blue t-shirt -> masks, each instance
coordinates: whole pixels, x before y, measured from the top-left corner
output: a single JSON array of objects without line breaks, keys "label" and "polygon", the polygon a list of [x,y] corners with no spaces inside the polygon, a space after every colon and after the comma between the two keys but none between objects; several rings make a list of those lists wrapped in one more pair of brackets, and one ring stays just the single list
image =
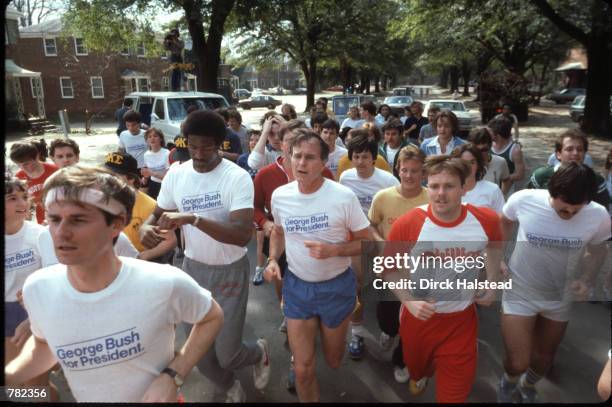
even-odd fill
[{"label": "blue t-shirt", "polygon": [[256,175],[258,170],[254,170],[248,166],[248,158],[250,154],[250,152],[246,153],[244,153],[240,155],[237,161],[237,165],[244,169],[248,172],[253,180]]},{"label": "blue t-shirt", "polygon": [[234,153],[241,154],[243,153],[241,145],[240,139],[231,129],[226,129],[226,135],[225,139],[222,143],[220,149],[224,152]]}]

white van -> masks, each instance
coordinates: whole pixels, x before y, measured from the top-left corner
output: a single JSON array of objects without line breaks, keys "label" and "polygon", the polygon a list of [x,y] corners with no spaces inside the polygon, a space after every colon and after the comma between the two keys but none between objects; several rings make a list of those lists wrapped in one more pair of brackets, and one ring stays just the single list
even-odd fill
[{"label": "white van", "polygon": [[142,122],[152,127],[158,128],[164,133],[166,141],[170,141],[180,133],[180,125],[187,115],[187,109],[192,105],[196,106],[199,110],[213,110],[220,107],[228,108],[229,104],[223,96],[218,94],[201,92],[134,92],[127,95],[124,99],[133,99],[133,110],[140,112],[142,116]]}]

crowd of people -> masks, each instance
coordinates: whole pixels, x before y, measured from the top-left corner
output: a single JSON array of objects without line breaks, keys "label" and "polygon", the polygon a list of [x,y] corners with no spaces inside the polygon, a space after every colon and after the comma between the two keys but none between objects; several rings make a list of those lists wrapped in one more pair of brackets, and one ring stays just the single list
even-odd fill
[{"label": "crowd of people", "polygon": [[[548,373],[569,321],[572,301],[588,298],[601,289],[609,301],[611,276],[600,272],[611,236],[612,148],[602,177],[585,161],[589,139],[577,129],[562,131],[555,145],[554,162],[535,169],[525,189],[518,188],[526,176],[526,165],[518,138],[518,121],[506,111],[464,139],[458,136],[458,119],[451,111],[432,108],[424,118],[421,102],[412,103],[401,117],[369,101],[349,108],[349,116],[340,124],[321,97],[306,121],[299,120],[291,104],[263,115],[260,131],[246,129],[237,109],[191,110],[172,142],[159,129],[143,125],[141,114],[127,105],[121,109],[116,150],[108,154],[98,168],[79,165],[80,148],[73,139],[56,139],[47,147],[44,141],[17,141],[8,154],[20,171],[5,176],[5,376],[7,385],[51,386],[51,400],[59,400],[48,374],[61,370],[77,401],[144,402],[177,401],[185,378],[194,367],[214,384],[213,401],[246,402],[246,394],[235,372],[252,366],[255,389],[264,390],[270,381],[271,359],[281,357],[262,336],[255,342],[242,340],[251,285],[274,284],[279,305],[279,331],[288,337],[290,368],[287,386],[303,402],[321,401],[315,363],[319,336],[325,362],[332,370],[340,367],[346,352],[353,361],[365,358],[364,307],[375,307],[381,350],[393,350],[390,367],[397,382],[406,384],[410,394],[420,395],[435,375],[437,402],[465,402],[472,389],[477,367],[478,307],[491,305],[497,296],[494,288],[471,288],[453,292],[399,289],[401,280],[417,281],[414,271],[386,265],[381,275],[397,300],[369,303],[363,293],[374,274],[367,242],[376,242],[374,251],[389,258],[405,252],[415,256],[434,252],[483,254],[486,263],[444,277],[475,275],[479,281],[513,283],[501,296],[501,333],[504,345],[503,371],[497,389],[498,402],[538,402],[537,382]],[[597,387],[603,399],[610,395],[610,358]],[[254,237],[257,252],[253,278],[246,247]],[[175,329],[185,329],[187,340],[175,350]],[[568,264],[578,264],[579,276],[569,276]],[[517,242],[506,262],[506,243]]]}]

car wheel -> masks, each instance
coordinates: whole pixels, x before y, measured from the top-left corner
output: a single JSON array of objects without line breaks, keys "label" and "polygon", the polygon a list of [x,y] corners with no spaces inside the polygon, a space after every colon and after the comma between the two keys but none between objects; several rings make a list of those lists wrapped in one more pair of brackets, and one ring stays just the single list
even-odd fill
[{"label": "car wheel", "polygon": [[276,106],[272,104],[268,106],[268,109],[272,110],[276,110],[275,109]]}]

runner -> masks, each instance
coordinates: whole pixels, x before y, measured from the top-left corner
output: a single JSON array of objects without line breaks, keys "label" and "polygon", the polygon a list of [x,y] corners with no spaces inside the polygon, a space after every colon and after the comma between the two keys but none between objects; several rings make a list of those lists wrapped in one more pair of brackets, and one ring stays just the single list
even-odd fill
[{"label": "runner", "polygon": [[510,195],[512,190],[512,186],[516,183],[522,180],[525,176],[525,163],[521,147],[519,143],[512,140],[512,122],[508,119],[504,117],[500,117],[492,120],[487,125],[491,132],[493,143],[491,149],[491,153],[505,159],[509,169],[510,175],[505,181],[502,181],[502,191],[506,197]]},{"label": "runner", "polygon": [[[350,256],[358,254],[361,249],[361,241],[370,238],[369,224],[354,193],[347,188],[324,178],[322,174],[328,154],[328,146],[317,134],[307,130],[296,130],[298,134],[291,147],[292,172],[297,180],[275,190],[272,197],[272,211],[275,223],[271,236],[270,255],[264,275],[266,280],[281,279],[281,270],[278,263],[279,256],[286,248],[288,265],[283,284],[284,311],[287,321],[289,344],[294,356],[298,398],[303,402],[319,402],[319,388],[315,373],[316,336],[320,332],[324,356],[329,367],[338,368],[342,362],[349,320],[355,306],[356,283],[354,274],[350,267]],[[349,231],[353,237],[352,241],[346,241]]]},{"label": "runner", "polygon": [[142,120],[140,112],[128,110],[123,117],[127,130],[122,131],[119,136],[118,149],[131,155],[137,160],[139,170],[144,166],[144,155],[148,148],[145,138],[145,130],[141,129],[140,125]]},{"label": "runner", "polygon": [[226,128],[222,116],[210,111],[195,111],[188,116],[183,127],[192,159],[169,171],[163,181],[156,208],[141,229],[142,242],[147,247],[152,247],[162,239],[161,230],[182,227],[185,238],[185,256],[182,269],[193,277],[202,287],[209,289],[224,311],[225,323],[214,345],[214,349],[197,363],[199,371],[215,384],[215,400],[223,396],[227,401],[244,402],[246,397],[240,382],[235,376],[235,371],[246,366],[254,366],[255,387],[260,390],[268,384],[270,365],[267,341],[262,338],[255,343],[245,344],[242,340],[249,286],[249,265],[246,246],[252,237],[253,213],[253,183],[248,173],[233,163],[220,157],[219,148],[226,136]]},{"label": "runner", "polygon": [[379,153],[387,162],[392,169],[395,177],[399,180],[399,175],[397,172],[397,155],[401,148],[402,148],[410,143],[403,137],[404,131],[404,127],[399,119],[390,119],[382,126],[382,130],[384,137],[384,144],[379,148]]},{"label": "runner", "polygon": [[[493,290],[488,289],[475,296],[474,289],[431,291],[432,295],[420,295],[424,290],[395,292],[402,301],[400,315],[400,330],[404,359],[410,373],[409,391],[416,396],[424,391],[429,377],[436,373],[436,401],[443,403],[458,403],[465,402],[471,390],[476,373],[477,359],[477,340],[478,321],[474,302],[488,306],[494,298]],[[416,208],[403,215],[393,223],[388,239],[396,244],[407,245],[412,257],[416,257],[438,252],[445,253],[472,253],[475,257],[482,256],[486,250],[486,267],[487,281],[498,281],[499,253],[490,250],[498,245],[502,238],[498,215],[488,208],[478,208],[468,204],[462,204],[461,199],[470,170],[465,161],[445,156],[428,157],[425,163],[428,182],[429,205]],[[454,265],[450,270],[438,269],[423,270],[423,279],[433,277],[438,281],[445,281],[463,276],[474,275],[481,270],[476,266],[462,269]],[[386,272],[385,278],[397,281],[401,272]],[[396,253],[397,248],[390,246],[385,253],[390,255]]]},{"label": "runner", "polygon": [[73,165],[79,162],[80,151],[79,146],[73,139],[68,138],[64,139],[54,139],[49,146],[49,156],[57,167],[61,169],[67,166]]},{"label": "runner", "polygon": [[[375,195],[369,212],[369,218],[373,228],[374,240],[383,241],[387,238],[393,224],[403,214],[416,207],[427,204],[429,200],[427,193],[427,189],[422,186],[423,174],[424,154],[414,144],[402,148],[398,154],[397,165],[401,184],[381,190]],[[377,318],[381,333],[379,339],[379,344],[384,351],[389,350],[393,343],[393,338],[399,333],[399,311],[401,303],[397,301],[379,301],[377,305]],[[409,379],[409,373],[403,360],[401,339],[393,352],[392,359],[395,380],[400,383],[406,383]]]},{"label": "runner", "polygon": [[[30,323],[27,313],[20,301],[21,292],[26,278],[41,267],[43,256],[38,237],[47,229],[35,222],[26,221],[26,217],[30,206],[26,183],[20,179],[6,177],[5,182],[5,232],[4,236],[5,250],[4,284],[5,288],[5,307],[4,316],[5,324],[4,347],[5,352],[4,363],[5,367],[18,356],[26,341],[31,336]],[[33,386],[49,386],[49,373],[43,370],[38,376],[23,382],[24,385]],[[51,388],[51,401],[59,401],[57,390],[53,384]]]},{"label": "runner", "polygon": [[510,174],[506,160],[499,156],[491,153],[492,143],[492,138],[490,132],[487,127],[481,127],[471,131],[469,135],[469,141],[474,144],[482,156],[485,167],[485,172],[483,179],[494,183],[501,188],[503,184],[503,181],[509,178]]},{"label": "runner", "polygon": [[[358,129],[351,129],[348,133],[344,141],[347,147],[352,137],[356,131],[361,130],[359,131],[367,130],[371,136],[375,139],[377,143],[381,142],[382,135],[380,131],[377,127],[372,125],[371,127]],[[336,177],[338,181],[344,171],[354,168],[354,165],[348,156],[348,152],[344,156],[339,159],[337,172]],[[383,156],[377,154],[375,165],[375,167],[390,173],[393,171]]]},{"label": "runner", "polygon": [[170,167],[169,156],[170,152],[165,146],[164,134],[161,130],[152,127],[145,131],[144,136],[148,146],[148,150],[144,154],[144,166],[141,170],[141,175],[149,179],[147,185],[147,193],[152,199],[157,199],[161,185],[162,180]]},{"label": "runner", "polygon": [[462,198],[462,202],[471,204],[475,206],[483,206],[492,209],[497,213],[501,215],[502,210],[505,202],[504,197],[500,189],[496,184],[482,179],[486,169],[480,151],[471,143],[467,143],[456,148],[451,154],[452,157],[461,158],[469,163],[471,171],[466,180],[465,187],[465,194]]},{"label": "runner", "polygon": [[[554,166],[543,166],[536,169],[531,176],[527,188],[547,188],[551,178],[561,165],[573,161],[579,163],[584,163],[585,155],[588,149],[588,140],[584,133],[577,129],[570,129],[561,134],[555,143],[556,156],[560,163]],[[610,203],[610,197],[607,190],[606,179],[597,173],[595,173],[597,184],[597,194],[593,200],[598,203],[607,208]]]},{"label": "runner", "polygon": [[56,165],[44,162],[46,158],[47,148],[43,138],[39,141],[18,141],[11,146],[10,153],[10,158],[19,168],[15,175],[18,178],[26,181],[28,189],[28,196],[31,197],[35,210],[37,223],[41,224],[45,221],[44,208],[41,199],[43,185],[46,179],[58,169]]},{"label": "runner", "polygon": [[448,110],[443,110],[437,114],[435,122],[437,135],[423,141],[420,147],[426,156],[437,155],[449,155],[455,147],[465,143],[465,141],[455,135],[459,129],[458,119],[452,111]]},{"label": "runner", "polygon": [[[113,243],[129,220],[135,198],[133,189],[106,170],[73,166],[59,171],[46,182],[44,192],[46,210],[57,256],[61,264],[40,270],[28,277],[23,288],[23,298],[30,320],[32,333],[18,357],[5,368],[5,383],[10,386],[21,383],[48,370],[59,361],[63,368],[72,393],[78,402],[159,402],[176,401],[178,389],[196,362],[209,348],[223,323],[223,314],[209,292],[199,287],[194,280],[176,268],[116,256],[113,252]],[[175,355],[174,324],[187,320],[195,325],[182,349]]]},{"label": "runner", "polygon": [[336,177],[339,162],[342,157],[347,154],[348,150],[337,143],[338,139],[339,127],[337,122],[333,119],[329,119],[323,123],[320,135],[329,147],[329,156],[326,164],[327,168],[331,171],[334,177]]},{"label": "runner", "polygon": [[[378,153],[378,145],[375,139],[369,135],[368,131],[364,129],[357,129],[354,133],[348,145],[348,156],[355,167],[342,173],[339,183],[351,189],[357,197],[364,213],[368,214],[374,195],[380,190],[400,185],[398,180],[388,172],[375,168],[374,164]],[[357,360],[363,358],[365,329],[363,325],[363,319],[364,305],[361,291],[363,286],[364,279],[361,261],[363,257],[359,254],[351,257],[351,267],[355,272],[357,280],[357,298],[358,304],[351,318],[351,339],[349,343],[349,354],[352,359]],[[401,126],[400,122],[396,119],[397,125]]]},{"label": "runner", "polygon": [[[593,286],[593,273],[583,271],[580,280],[572,282],[567,278],[568,262],[585,248],[593,260],[605,258],[605,241],[610,238],[611,222],[606,209],[593,201],[597,190],[597,185],[594,172],[587,165],[571,162],[562,165],[554,174],[548,184],[548,190],[522,190],[512,195],[504,207],[502,221],[507,237],[511,233],[513,226],[518,222],[517,244],[507,267],[513,282],[512,290],[503,291],[501,328],[506,354],[504,360],[504,372],[498,388],[498,401],[510,403],[517,392],[523,402],[537,402],[536,383],[546,374],[552,365],[556,350],[563,337],[568,324],[572,300],[564,294],[568,283],[579,288]],[[596,267],[598,261],[592,261]]]},{"label": "runner", "polygon": [[262,132],[260,138],[248,157],[248,166],[252,169],[256,171],[267,165],[274,163],[277,157],[281,155],[281,143],[279,135],[281,126],[285,121],[282,116],[276,114],[276,112],[269,112],[264,115],[261,123],[262,125]]}]

